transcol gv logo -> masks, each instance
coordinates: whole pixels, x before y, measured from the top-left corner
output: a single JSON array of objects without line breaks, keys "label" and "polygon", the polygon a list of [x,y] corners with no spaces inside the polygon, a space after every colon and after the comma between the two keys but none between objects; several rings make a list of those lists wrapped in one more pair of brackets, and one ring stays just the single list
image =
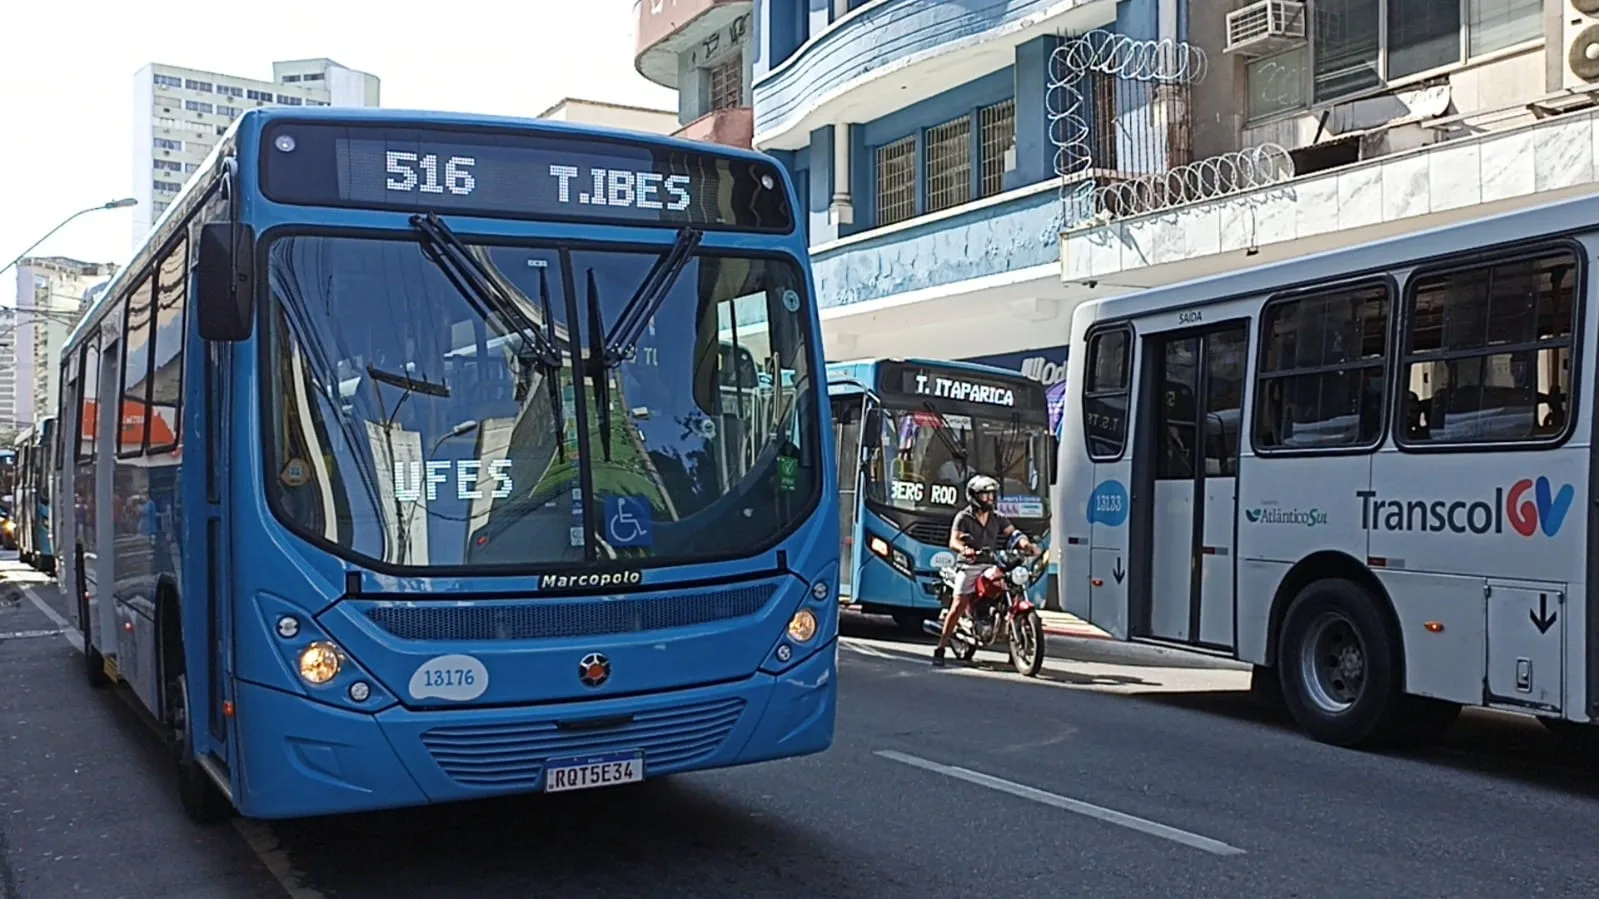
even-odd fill
[{"label": "transcol gv logo", "polygon": [[1569,482],[1556,490],[1546,475],[1532,479],[1521,478],[1508,487],[1495,488],[1491,499],[1396,499],[1381,497],[1373,490],[1355,491],[1361,502],[1362,527],[1373,531],[1472,534],[1480,535],[1504,533],[1506,525],[1517,534],[1529,538],[1541,531],[1544,536],[1553,537],[1560,531],[1574,501],[1575,489]]}]

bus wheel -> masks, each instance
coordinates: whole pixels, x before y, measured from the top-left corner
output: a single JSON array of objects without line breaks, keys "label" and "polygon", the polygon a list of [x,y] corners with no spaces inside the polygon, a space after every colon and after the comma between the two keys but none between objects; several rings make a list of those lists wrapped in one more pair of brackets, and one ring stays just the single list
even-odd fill
[{"label": "bus wheel", "polygon": [[209,824],[231,818],[236,812],[228,799],[200,764],[194,752],[190,723],[187,674],[179,674],[172,690],[172,725],[176,748],[177,785],[180,801],[185,812],[196,824]]},{"label": "bus wheel", "polygon": [[1285,704],[1302,730],[1318,741],[1346,747],[1369,747],[1386,739],[1403,698],[1399,673],[1402,663],[1401,647],[1369,593],[1358,584],[1343,578],[1327,578],[1309,584],[1292,602],[1282,626],[1278,664]]}]

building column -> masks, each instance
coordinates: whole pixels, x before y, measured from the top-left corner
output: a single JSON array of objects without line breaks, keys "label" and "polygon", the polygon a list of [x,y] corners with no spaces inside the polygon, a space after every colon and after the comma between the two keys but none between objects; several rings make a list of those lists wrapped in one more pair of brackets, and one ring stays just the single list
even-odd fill
[{"label": "building column", "polygon": [[1055,149],[1051,139],[1047,109],[1052,54],[1062,41],[1057,35],[1044,35],[1016,47],[1014,68],[1015,128],[1015,166],[1004,174],[1003,188],[1009,190],[1047,180],[1055,176],[1054,161]]},{"label": "building column", "polygon": [[853,202],[851,190],[851,139],[853,126],[848,123],[839,123],[832,128],[832,192],[828,206],[829,222],[835,229],[853,224]]}]

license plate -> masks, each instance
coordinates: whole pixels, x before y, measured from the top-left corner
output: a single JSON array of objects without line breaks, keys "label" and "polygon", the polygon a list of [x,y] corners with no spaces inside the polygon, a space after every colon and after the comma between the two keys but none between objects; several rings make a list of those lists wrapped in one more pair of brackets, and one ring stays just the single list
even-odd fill
[{"label": "license plate", "polygon": [[545,766],[545,792],[559,792],[595,788],[642,781],[644,777],[644,760],[641,751],[623,751],[589,756],[550,759]]}]

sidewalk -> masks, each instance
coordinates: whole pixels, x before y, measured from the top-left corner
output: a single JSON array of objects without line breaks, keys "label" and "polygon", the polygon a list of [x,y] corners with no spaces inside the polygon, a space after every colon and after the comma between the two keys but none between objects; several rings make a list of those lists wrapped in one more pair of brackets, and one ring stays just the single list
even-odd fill
[{"label": "sidewalk", "polygon": [[1110,634],[1069,613],[1043,610],[1038,610],[1043,621],[1046,634],[1082,639],[1113,639]]}]

